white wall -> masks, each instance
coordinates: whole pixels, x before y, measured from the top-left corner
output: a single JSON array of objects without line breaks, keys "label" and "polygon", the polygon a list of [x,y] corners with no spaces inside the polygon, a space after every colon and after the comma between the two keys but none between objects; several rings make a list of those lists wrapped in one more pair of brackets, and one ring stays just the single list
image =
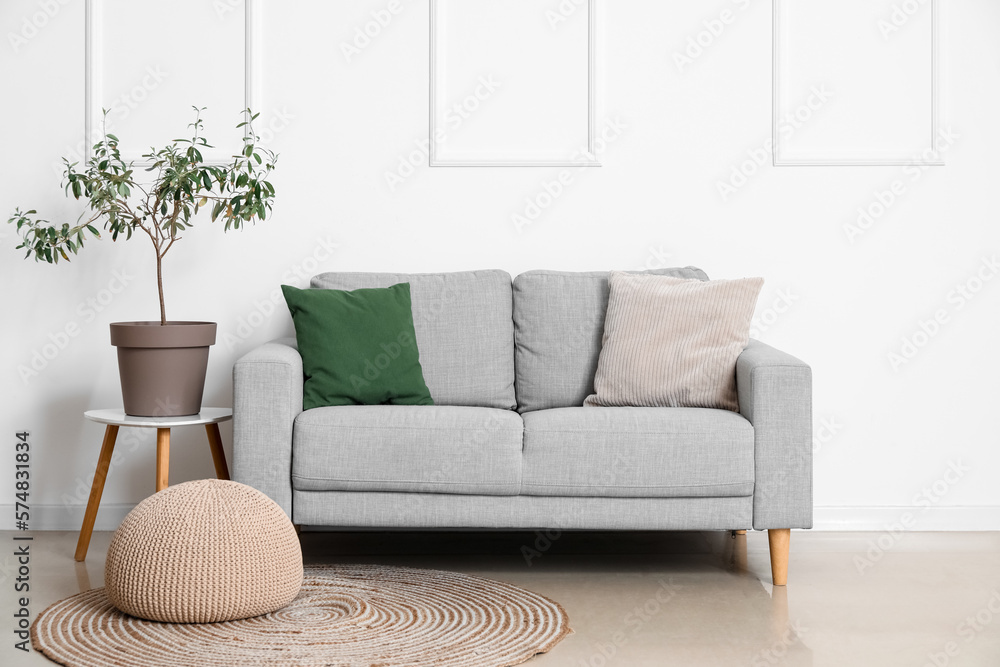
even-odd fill
[{"label": "white wall", "polygon": [[[625,126],[601,156],[603,167],[574,172],[573,183],[534,223],[518,231],[511,219],[561,171],[552,167],[419,167],[393,192],[385,178],[428,134],[428,0],[400,0],[400,12],[350,63],[341,49],[389,0],[265,2],[260,21],[259,108],[276,129],[271,146],[281,153],[275,216],[252,230],[227,235],[205,220],[173,250],[166,263],[169,317],[219,321],[221,342],[212,350],[206,404],[231,405],[231,364],[253,346],[292,331],[284,305],[267,302],[277,285],[320,270],[435,271],[496,267],[507,270],[631,268],[649,264],[699,265],[713,277],[764,276],[758,337],[813,364],[816,426],[815,501],[818,527],[882,528],[910,513],[914,529],[1000,528],[1000,450],[996,426],[1000,280],[989,281],[960,308],[953,292],[1000,251],[995,193],[1000,141],[1000,6],[988,0],[952,1],[943,22],[945,123],[957,136],[942,167],[929,168],[914,182],[901,166],[763,167],[724,202],[717,186],[771,135],[771,4],[758,0],[677,3],[631,0],[600,2],[600,99],[604,116]],[[82,419],[84,409],[120,405],[115,354],[108,341],[108,322],[156,317],[152,253],[140,238],[127,243],[93,242],[73,263],[51,266],[21,260],[11,228],[0,230],[4,312],[1,434],[12,444],[16,430],[31,431],[33,523],[36,527],[78,529],[103,429]],[[52,165],[83,139],[85,99],[85,13],[83,0],[6,0],[0,5],[3,163],[0,173],[0,211],[34,207],[51,219],[74,221],[82,206],[63,197]],[[229,55],[242,50],[242,3],[203,0],[199,25],[235,43],[212,51],[220,66],[188,75],[197,44],[186,55],[157,33],[154,19],[132,29],[148,33],[143,58],[104,51],[104,96],[113,98],[140,83],[147,64],[170,73],[147,90],[127,121],[136,134],[167,107],[206,103],[189,92],[222,90],[207,135],[224,136],[241,105]],[[97,527],[111,528],[128,508],[153,491],[154,443],[149,433],[121,441]],[[211,459],[200,430],[176,431],[170,480],[177,482],[211,475]],[[905,189],[885,214],[852,243],[843,229],[898,178]],[[894,370],[887,357],[941,308],[949,319],[909,362]],[[695,61],[680,71],[673,56],[726,8],[733,19]],[[0,528],[12,525],[13,447],[0,450]],[[22,379],[19,370],[71,324],[80,329],[36,376]],[[928,61],[896,61],[898,76],[922,77]],[[107,291],[118,271],[129,283],[118,295]],[[845,46],[842,58],[859,72],[854,54],[870,52]],[[106,40],[118,29],[113,11],[103,28]],[[837,97],[815,113],[838,116]],[[952,461],[968,468],[944,483]],[[938,481],[933,504],[917,496]],[[176,116],[169,133],[179,134],[189,118]],[[539,0],[539,13],[559,7],[558,0]],[[866,118],[841,114],[863,130]],[[85,303],[105,299],[97,313]],[[569,21],[587,21],[581,9]]]}]

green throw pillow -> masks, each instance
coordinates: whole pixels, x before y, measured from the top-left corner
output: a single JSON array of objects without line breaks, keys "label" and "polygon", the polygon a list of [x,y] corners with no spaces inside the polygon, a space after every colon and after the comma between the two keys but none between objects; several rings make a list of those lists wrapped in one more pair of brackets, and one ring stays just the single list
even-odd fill
[{"label": "green throw pillow", "polygon": [[434,405],[424,380],[414,331],[409,283],[402,283],[386,288],[359,289],[351,291],[327,289],[300,289],[285,285],[281,288],[293,319],[305,377],[303,400],[303,410],[326,406],[365,404]]}]

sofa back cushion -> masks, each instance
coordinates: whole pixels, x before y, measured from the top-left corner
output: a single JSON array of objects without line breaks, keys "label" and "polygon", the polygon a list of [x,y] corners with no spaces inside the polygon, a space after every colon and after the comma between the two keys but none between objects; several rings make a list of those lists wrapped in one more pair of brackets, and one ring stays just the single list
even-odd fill
[{"label": "sofa back cushion", "polygon": [[[608,302],[610,272],[563,272],[538,270],[519,274],[513,282],[513,307],[517,403],[520,412],[545,409],[582,406],[585,399],[594,392],[594,380],[601,348],[605,314]],[[690,279],[708,280],[706,272],[694,267],[659,269],[641,272]]]},{"label": "sofa back cushion", "polygon": [[515,408],[511,279],[508,273],[498,270],[424,274],[340,272],[319,274],[311,280],[311,288],[351,290],[362,288],[385,287],[400,283],[410,283],[413,320],[420,362],[427,386],[436,405],[472,406],[511,409]]}]

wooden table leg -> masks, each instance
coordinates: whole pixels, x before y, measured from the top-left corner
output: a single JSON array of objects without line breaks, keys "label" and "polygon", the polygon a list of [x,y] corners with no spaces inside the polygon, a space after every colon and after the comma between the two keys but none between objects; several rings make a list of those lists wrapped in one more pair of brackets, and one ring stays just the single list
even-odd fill
[{"label": "wooden table leg", "polygon": [[108,474],[119,427],[115,425],[107,425],[104,438],[81,530],[74,559],[78,562],[85,560],[103,491],[104,485]]},{"label": "wooden table leg", "polygon": [[205,426],[218,480],[230,480],[230,477],[218,424],[212,423]]},{"label": "wooden table leg", "polygon": [[169,466],[170,428],[157,428],[157,453],[156,476],[156,491],[159,492],[168,486]]}]

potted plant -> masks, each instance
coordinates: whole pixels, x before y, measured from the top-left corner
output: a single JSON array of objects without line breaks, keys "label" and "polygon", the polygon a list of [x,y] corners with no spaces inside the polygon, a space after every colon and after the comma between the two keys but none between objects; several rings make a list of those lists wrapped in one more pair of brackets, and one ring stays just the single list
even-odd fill
[{"label": "potted plant", "polygon": [[37,218],[36,210],[16,210],[7,222],[15,224],[22,240],[18,248],[37,261],[56,263],[78,253],[88,235],[102,237],[95,224],[102,224],[114,241],[143,235],[150,240],[155,254],[160,321],[120,322],[111,324],[111,343],[117,347],[125,413],[138,416],[178,416],[200,412],[210,344],[215,342],[217,323],[167,320],[163,287],[163,259],[202,209],[211,207],[211,220],[223,219],[226,231],[266,218],[272,207],[275,189],[268,179],[278,156],[260,147],[251,125],[258,115],[247,109],[238,127],[246,127],[242,152],[222,167],[206,163],[200,150],[211,147],[202,135],[201,109],[196,107],[191,139],[177,139],[160,150],[153,149],[142,157],[148,161],[145,171],[153,173],[145,184],[136,179],[134,162],[124,162],[119,151],[119,139],[105,130],[82,171],[65,157],[64,185],[67,195],[87,199],[87,209],[75,225],[53,223]]}]

